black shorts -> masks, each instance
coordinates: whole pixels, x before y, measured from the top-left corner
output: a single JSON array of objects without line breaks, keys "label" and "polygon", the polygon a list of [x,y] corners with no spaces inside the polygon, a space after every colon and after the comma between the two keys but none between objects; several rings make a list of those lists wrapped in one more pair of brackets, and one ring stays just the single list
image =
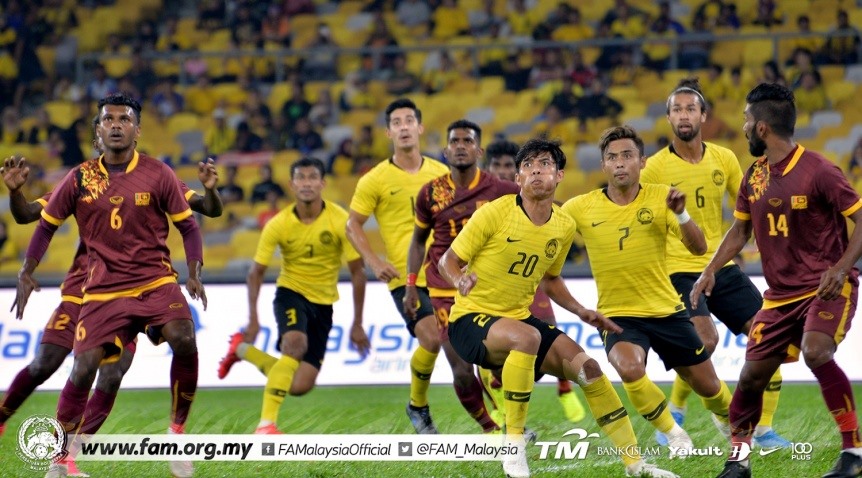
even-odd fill
[{"label": "black shorts", "polygon": [[[469,313],[449,323],[449,340],[456,352],[467,362],[489,369],[496,369],[501,367],[503,363],[491,363],[487,361],[487,349],[483,342],[492,324],[501,319],[501,317],[478,313]],[[557,328],[532,316],[521,321],[539,330],[541,340],[535,364],[535,381],[540,380],[544,374],[539,371],[544,360],[554,341],[564,333]]]},{"label": "black shorts", "polygon": [[666,317],[655,318],[614,317],[609,318],[623,329],[623,333],[610,333],[604,330],[602,337],[605,349],[608,354],[617,342],[629,342],[640,346],[648,353],[651,346],[662,360],[667,370],[680,366],[690,366],[699,364],[709,359],[710,353],[706,350],[693,325],[687,313],[683,311]]},{"label": "black shorts", "polygon": [[680,295],[691,317],[700,316],[710,317],[710,313],[723,323],[736,335],[743,333],[743,327],[762,307],[762,296],[757,288],[736,264],[720,268],[715,277],[716,283],[709,298],[702,294],[699,300],[697,309],[692,309],[689,296],[694,284],[701,274],[695,273],[675,273],[670,276],[673,286]]},{"label": "black shorts", "polygon": [[390,291],[392,297],[396,305],[397,310],[403,319],[411,336],[415,337],[415,326],[418,320],[428,316],[435,316],[434,311],[427,288],[423,287],[417,287],[419,299],[419,306],[416,311],[416,319],[411,319],[404,311],[403,301],[406,291],[406,286],[400,286]]},{"label": "black shorts", "polygon": [[301,359],[320,370],[325,355],[329,332],[332,327],[333,305],[327,305],[312,303],[302,295],[288,288],[278,287],[273,304],[278,330],[279,338],[276,343],[276,350],[280,351],[281,338],[289,331],[298,331],[306,334],[308,345],[307,351]]}]

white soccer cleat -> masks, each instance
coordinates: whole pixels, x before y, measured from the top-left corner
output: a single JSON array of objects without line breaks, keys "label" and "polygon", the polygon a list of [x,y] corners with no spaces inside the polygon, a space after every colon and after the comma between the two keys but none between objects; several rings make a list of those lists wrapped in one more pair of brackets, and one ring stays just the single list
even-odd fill
[{"label": "white soccer cleat", "polygon": [[[169,464],[169,468],[171,473],[174,478],[192,478],[194,471],[193,463],[190,461],[171,461]],[[168,434],[184,434],[184,426],[179,426],[171,424],[168,430]]]},{"label": "white soccer cleat", "polygon": [[647,463],[641,459],[641,460],[626,467],[626,477],[635,477],[664,478],[679,478],[678,475],[666,470],[657,467],[656,465]]},{"label": "white soccer cleat", "polygon": [[729,423],[725,423],[721,422],[715,414],[711,414],[712,421],[713,423],[722,435],[727,441],[731,441],[732,436],[731,433],[731,428]]},{"label": "white soccer cleat", "polygon": [[503,471],[508,478],[530,478],[530,473],[526,455],[526,442],[520,437],[510,438],[507,436],[504,447],[516,447],[516,453],[512,455],[506,455],[502,461]]},{"label": "white soccer cleat", "polygon": [[674,427],[666,433],[668,440],[668,446],[670,450],[669,459],[680,458],[678,459],[685,459],[688,455],[684,453],[682,454],[675,452],[675,450],[688,450],[693,448],[693,442],[685,430],[678,425],[674,424]]},{"label": "white soccer cleat", "polygon": [[44,478],[66,478],[68,475],[68,466],[64,463],[60,462],[58,463],[54,463],[50,465],[46,474]]}]

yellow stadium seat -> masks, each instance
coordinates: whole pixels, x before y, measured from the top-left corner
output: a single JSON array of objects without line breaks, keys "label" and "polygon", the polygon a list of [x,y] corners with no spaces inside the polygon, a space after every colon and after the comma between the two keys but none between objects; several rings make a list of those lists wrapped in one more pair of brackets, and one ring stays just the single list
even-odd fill
[{"label": "yellow stadium seat", "polygon": [[749,40],[744,43],[743,58],[743,65],[750,67],[758,67],[762,65],[766,62],[772,60],[774,56],[774,42],[770,39],[764,39],[762,40]]},{"label": "yellow stadium seat", "polygon": [[167,120],[167,130],[172,136],[183,132],[198,129],[200,120],[195,113],[181,112],[173,115]]},{"label": "yellow stadium seat", "polygon": [[843,103],[852,101],[855,97],[858,89],[856,84],[845,81],[837,81],[835,82],[825,83],[826,92],[827,96],[831,103],[833,108]]},{"label": "yellow stadium seat", "polygon": [[233,233],[230,241],[230,245],[236,253],[235,256],[242,258],[253,258],[260,236],[260,231],[256,230],[238,230]]},{"label": "yellow stadium seat", "polygon": [[73,103],[65,101],[50,101],[45,104],[44,107],[51,119],[52,123],[62,128],[68,128],[74,121],[77,117],[77,108]]},{"label": "yellow stadium seat", "polygon": [[822,65],[817,68],[821,75],[822,83],[826,85],[836,82],[839,82],[843,80],[845,76],[845,67],[842,65]]},{"label": "yellow stadium seat", "polygon": [[744,46],[746,42],[736,41],[726,41],[715,42],[710,53],[710,62],[719,64],[726,69],[730,69],[742,65]]},{"label": "yellow stadium seat", "polygon": [[234,256],[234,251],[232,246],[228,244],[218,244],[220,245],[205,246],[204,251],[204,262],[208,270],[214,270],[223,269]]}]

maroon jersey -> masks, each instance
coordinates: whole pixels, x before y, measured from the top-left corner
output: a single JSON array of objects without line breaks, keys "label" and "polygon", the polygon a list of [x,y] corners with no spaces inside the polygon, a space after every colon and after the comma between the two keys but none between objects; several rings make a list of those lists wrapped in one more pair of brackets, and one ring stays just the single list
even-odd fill
[{"label": "maroon jersey", "polygon": [[862,202],[839,168],[817,153],[806,150],[800,145],[786,158],[771,167],[764,158],[755,161],[744,176],[738,195],[735,214],[738,219],[751,221],[757,245],[760,250],[764,276],[769,287],[763,297],[768,300],[779,301],[795,298],[818,289],[823,272],[836,263],[848,247],[848,232],[845,218],[862,207]]},{"label": "maroon jersey", "polygon": [[87,245],[88,271],[85,288],[87,294],[120,292],[150,284],[158,280],[175,277],[166,241],[169,232],[168,215],[173,222],[178,222],[190,216],[191,212],[179,185],[179,181],[171,169],[157,159],[136,152],[124,171],[108,172],[100,158],[88,160],[72,170],[58,186],[43,212],[43,218],[53,224],[58,225],[73,213],[76,217],[82,242]]},{"label": "maroon jersey", "polygon": [[507,194],[517,194],[520,186],[512,182],[501,180],[495,176],[478,170],[476,177],[468,188],[456,188],[449,173],[434,179],[421,188],[416,200],[416,223],[423,227],[430,227],[433,231],[433,241],[428,248],[424,265],[429,289],[452,289],[452,287],[438,272],[437,263],[478,207]]},{"label": "maroon jersey", "polygon": [[[83,242],[79,242],[72,264],[61,285],[61,296],[80,299],[84,296],[82,290],[87,273],[87,260],[86,249]],[[53,192],[48,192],[40,198],[36,200],[44,209],[49,202]]]}]

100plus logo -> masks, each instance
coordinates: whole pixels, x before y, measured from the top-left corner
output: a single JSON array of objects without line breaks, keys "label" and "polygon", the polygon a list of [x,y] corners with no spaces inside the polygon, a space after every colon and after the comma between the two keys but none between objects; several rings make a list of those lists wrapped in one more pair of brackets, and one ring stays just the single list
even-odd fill
[{"label": "100plus logo", "polygon": [[793,442],[790,447],[792,452],[791,459],[793,460],[810,461],[812,456],[813,448],[812,444],[807,442]]}]

